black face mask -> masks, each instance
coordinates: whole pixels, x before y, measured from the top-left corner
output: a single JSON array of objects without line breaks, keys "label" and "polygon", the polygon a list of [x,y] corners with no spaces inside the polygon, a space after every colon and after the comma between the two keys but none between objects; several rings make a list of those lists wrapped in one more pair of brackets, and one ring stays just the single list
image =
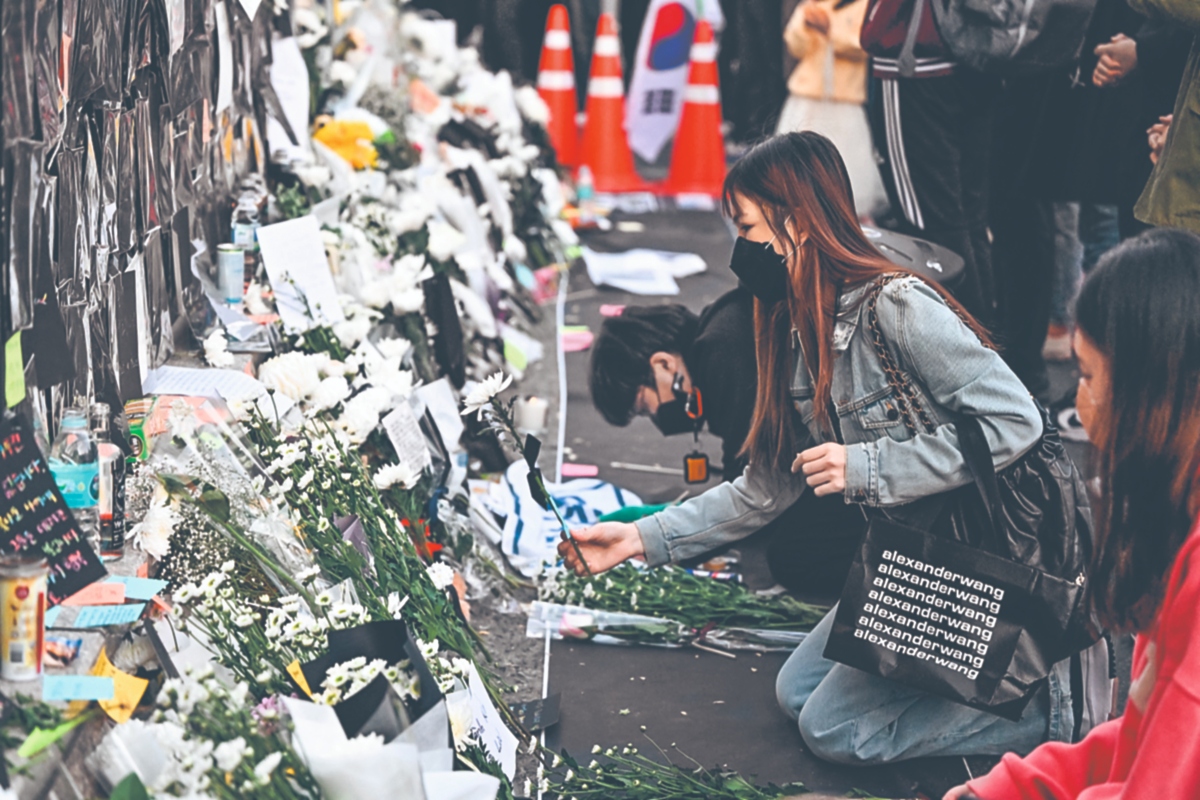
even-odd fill
[{"label": "black face mask", "polygon": [[651,419],[653,423],[665,437],[678,434],[697,431],[701,421],[698,414],[694,416],[689,413],[691,400],[688,394],[682,390],[682,375],[676,375],[673,385],[674,399],[666,402],[660,402],[657,410]]},{"label": "black face mask", "polygon": [[738,236],[731,258],[730,268],[748,290],[762,302],[773,304],[788,297],[788,269],[785,257],[774,250],[771,243],[754,242]]}]

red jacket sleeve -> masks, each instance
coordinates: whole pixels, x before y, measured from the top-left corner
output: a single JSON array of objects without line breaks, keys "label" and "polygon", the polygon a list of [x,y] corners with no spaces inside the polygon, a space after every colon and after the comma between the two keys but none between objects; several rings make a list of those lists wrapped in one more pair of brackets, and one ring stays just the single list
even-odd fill
[{"label": "red jacket sleeve", "polygon": [[967,786],[982,800],[1045,800],[1049,798],[1063,799],[1079,797],[1085,788],[1105,779],[1109,773],[1120,733],[1121,719],[1116,719],[1096,727],[1081,741],[1075,744],[1046,743],[1024,758],[1009,754],[987,775],[970,782]]}]

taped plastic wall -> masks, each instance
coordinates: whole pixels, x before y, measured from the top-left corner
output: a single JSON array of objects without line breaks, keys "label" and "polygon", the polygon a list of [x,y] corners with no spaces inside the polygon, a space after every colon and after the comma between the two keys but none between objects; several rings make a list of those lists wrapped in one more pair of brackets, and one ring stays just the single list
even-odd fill
[{"label": "taped plastic wall", "polygon": [[[141,375],[165,362],[172,352],[172,327],[196,289],[189,262],[199,240],[212,252],[219,241],[228,241],[232,200],[242,180],[264,169],[266,118],[280,107],[269,82],[272,33],[290,34],[288,13],[276,14],[272,3],[204,0],[6,0],[0,6],[0,324],[5,406],[21,405],[34,415],[58,419],[63,406],[81,398],[106,401],[115,408],[141,393]],[[218,96],[222,64],[231,71],[232,95],[225,104]],[[229,35],[230,54],[219,54],[218,17]]]}]

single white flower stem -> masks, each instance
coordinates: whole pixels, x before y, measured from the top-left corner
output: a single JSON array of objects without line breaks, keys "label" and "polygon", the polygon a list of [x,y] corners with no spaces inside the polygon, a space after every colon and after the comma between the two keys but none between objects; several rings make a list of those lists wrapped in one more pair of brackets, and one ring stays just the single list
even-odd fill
[{"label": "single white flower stem", "polygon": [[556,452],[555,483],[561,483],[565,441],[568,391],[566,374],[565,349],[563,341],[563,330],[565,326],[565,305],[569,281],[570,264],[564,260],[563,266],[559,271],[559,282],[556,306],[556,328],[557,362],[559,393],[559,407]]}]

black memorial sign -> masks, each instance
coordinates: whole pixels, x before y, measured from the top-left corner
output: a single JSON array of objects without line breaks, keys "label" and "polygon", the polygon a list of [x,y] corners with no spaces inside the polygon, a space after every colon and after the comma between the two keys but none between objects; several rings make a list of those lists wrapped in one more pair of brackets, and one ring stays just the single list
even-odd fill
[{"label": "black memorial sign", "polygon": [[49,565],[48,601],[53,606],[108,573],[98,556],[83,537],[70,511],[58,490],[48,465],[24,419],[10,414],[0,421],[0,554],[27,552],[44,554]]}]

